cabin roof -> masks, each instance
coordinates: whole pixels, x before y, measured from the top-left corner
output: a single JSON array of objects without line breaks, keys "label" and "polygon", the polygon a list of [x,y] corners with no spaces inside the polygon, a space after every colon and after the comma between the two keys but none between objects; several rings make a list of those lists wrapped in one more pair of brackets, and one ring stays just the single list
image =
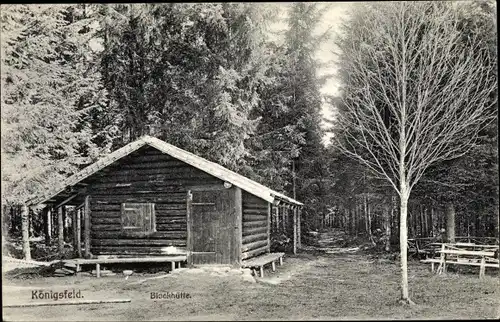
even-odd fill
[{"label": "cabin roof", "polygon": [[258,183],[248,178],[230,170],[216,163],[207,160],[194,154],[174,146],[159,139],[149,136],[144,136],[132,142],[113,152],[64,180],[61,184],[34,198],[28,201],[28,204],[33,205],[43,203],[61,193],[66,189],[71,187],[109,165],[139,149],[144,146],[148,145],[158,150],[220,179],[228,182],[256,196],[269,202],[280,200],[297,205],[304,205],[298,201]]}]

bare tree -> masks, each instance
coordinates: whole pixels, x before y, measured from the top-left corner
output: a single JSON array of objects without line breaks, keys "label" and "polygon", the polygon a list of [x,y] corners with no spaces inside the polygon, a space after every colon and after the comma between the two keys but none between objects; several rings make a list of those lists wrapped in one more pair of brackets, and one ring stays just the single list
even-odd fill
[{"label": "bare tree", "polygon": [[491,121],[495,114],[492,97],[496,89],[496,75],[490,64],[491,58],[479,39],[463,39],[456,10],[452,3],[402,2],[385,4],[380,3],[356,7],[349,22],[344,25],[344,32],[337,43],[341,51],[341,70],[344,80],[342,109],[337,115],[337,125],[340,131],[335,140],[340,150],[365,165],[378,177],[386,180],[394,189],[400,198],[401,299],[406,303],[413,303],[409,298],[407,264],[407,206],[411,191],[428,167],[441,161],[458,157],[466,153],[474,142],[481,128]]}]

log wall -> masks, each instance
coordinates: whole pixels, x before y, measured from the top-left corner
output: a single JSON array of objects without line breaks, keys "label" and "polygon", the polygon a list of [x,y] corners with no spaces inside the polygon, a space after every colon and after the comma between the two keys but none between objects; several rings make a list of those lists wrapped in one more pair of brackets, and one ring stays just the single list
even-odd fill
[{"label": "log wall", "polygon": [[268,210],[268,203],[264,200],[261,199],[246,192],[242,192],[242,208],[243,212],[242,221],[242,259],[246,259],[265,253],[269,251],[269,239]]},{"label": "log wall", "polygon": [[[180,251],[186,250],[187,230],[187,191],[193,188],[203,189],[204,186],[222,185],[224,182],[183,162],[177,160],[151,147],[144,147],[84,180],[88,185],[88,191],[90,195],[91,245],[91,253],[95,255],[158,255],[166,252],[161,249],[172,245]],[[128,233],[121,230],[121,204],[126,202],[137,203],[155,202],[155,210],[156,232],[148,233],[141,235],[134,233]]]}]

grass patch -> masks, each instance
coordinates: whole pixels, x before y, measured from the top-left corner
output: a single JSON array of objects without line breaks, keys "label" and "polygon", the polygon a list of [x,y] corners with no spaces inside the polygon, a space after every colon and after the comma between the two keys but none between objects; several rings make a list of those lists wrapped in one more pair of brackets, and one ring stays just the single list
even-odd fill
[{"label": "grass patch", "polygon": [[[500,287],[497,272],[487,274],[486,279],[480,280],[477,274],[452,273],[445,275],[433,275],[425,264],[411,261],[409,265],[410,294],[416,306],[399,305],[399,268],[396,262],[378,260],[362,254],[332,254],[320,255],[302,254],[294,257],[285,257],[284,266],[277,266],[277,272],[266,270],[264,279],[257,283],[250,283],[229,275],[216,276],[208,274],[174,274],[166,278],[148,281],[141,284],[130,284],[145,276],[132,276],[127,281],[120,275],[98,279],[91,277],[38,278],[27,280],[4,280],[4,295],[11,296],[15,295],[19,301],[26,301],[31,289],[79,288],[90,297],[102,298],[132,298],[132,303],[100,305],[97,310],[95,305],[13,309],[4,309],[4,319],[13,320],[25,319],[52,320],[250,320],[357,319],[365,320],[396,319],[479,319],[499,317]],[[192,299],[152,301],[149,297],[151,291],[164,292],[187,292],[192,295]],[[266,278],[280,280],[274,284],[264,283]]]}]

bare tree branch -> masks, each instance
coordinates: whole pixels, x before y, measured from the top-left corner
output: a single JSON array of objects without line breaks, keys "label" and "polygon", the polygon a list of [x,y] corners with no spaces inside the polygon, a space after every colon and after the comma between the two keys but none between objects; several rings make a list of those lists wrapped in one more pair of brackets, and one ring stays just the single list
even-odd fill
[{"label": "bare tree branch", "polygon": [[338,131],[335,137],[338,148],[347,155],[363,164],[378,178],[386,180],[400,196],[400,239],[402,282],[402,299],[409,302],[407,267],[407,203],[412,190],[429,167],[439,162],[461,156],[471,148],[476,140],[480,129],[490,122],[495,115],[496,95],[491,95],[496,91],[497,81],[492,61],[486,46],[476,39],[464,39],[456,10],[452,4],[445,2],[398,2],[387,4],[365,5],[354,14],[337,44],[341,51],[342,75],[345,75],[341,108],[336,121]]}]

